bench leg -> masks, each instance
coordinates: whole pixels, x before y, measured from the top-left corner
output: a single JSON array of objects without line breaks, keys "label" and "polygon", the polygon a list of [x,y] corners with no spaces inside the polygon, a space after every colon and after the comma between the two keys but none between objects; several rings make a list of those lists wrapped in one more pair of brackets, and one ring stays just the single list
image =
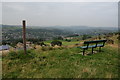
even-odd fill
[{"label": "bench leg", "polygon": [[85,53],[85,49],[83,49],[83,56]]},{"label": "bench leg", "polygon": [[92,55],[93,53],[93,47],[92,49]]},{"label": "bench leg", "polygon": [[99,52],[101,52],[101,47],[99,47]]}]

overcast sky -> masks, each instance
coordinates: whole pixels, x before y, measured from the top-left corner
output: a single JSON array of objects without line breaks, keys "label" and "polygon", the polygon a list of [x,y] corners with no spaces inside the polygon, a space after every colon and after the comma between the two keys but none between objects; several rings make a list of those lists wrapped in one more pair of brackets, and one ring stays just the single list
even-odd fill
[{"label": "overcast sky", "polygon": [[118,25],[118,7],[117,2],[5,2],[3,3],[2,4],[2,18],[3,24],[16,25],[21,25],[21,22],[24,18],[27,22],[27,25],[34,26],[57,26],[55,25],[70,26],[74,25],[77,26],[82,25],[86,26],[101,27],[117,27]]}]

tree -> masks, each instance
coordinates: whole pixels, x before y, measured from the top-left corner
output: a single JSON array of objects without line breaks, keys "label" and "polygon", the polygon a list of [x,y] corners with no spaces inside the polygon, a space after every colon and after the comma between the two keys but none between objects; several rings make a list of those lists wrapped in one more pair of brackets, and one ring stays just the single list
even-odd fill
[{"label": "tree", "polygon": [[51,45],[54,46],[56,45],[61,46],[62,44],[62,42],[60,41],[55,40],[51,42]]},{"label": "tree", "polygon": [[83,35],[82,38],[82,40],[84,40],[92,37],[89,35]]}]

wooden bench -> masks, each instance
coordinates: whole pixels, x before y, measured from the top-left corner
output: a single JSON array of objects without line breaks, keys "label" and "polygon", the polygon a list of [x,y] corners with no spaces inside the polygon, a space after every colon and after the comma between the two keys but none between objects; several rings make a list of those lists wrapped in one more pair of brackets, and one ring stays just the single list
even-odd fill
[{"label": "wooden bench", "polygon": [[82,48],[83,50],[83,56],[85,52],[85,50],[87,50],[88,48],[92,48],[92,55],[93,53],[93,49],[99,47],[99,51],[101,51],[101,47],[104,47],[105,43],[107,40],[97,40],[93,41],[85,41],[84,44],[86,46],[81,46],[77,48]]}]

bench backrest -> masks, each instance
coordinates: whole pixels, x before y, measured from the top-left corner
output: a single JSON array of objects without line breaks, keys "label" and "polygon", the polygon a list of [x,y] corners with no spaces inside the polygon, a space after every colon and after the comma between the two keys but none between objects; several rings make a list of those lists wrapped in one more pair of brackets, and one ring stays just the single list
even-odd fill
[{"label": "bench backrest", "polygon": [[90,43],[91,44],[96,44],[96,48],[98,43],[99,45],[101,43],[104,47],[104,45],[107,40],[96,40],[94,41],[86,41],[83,43],[87,45],[87,49]]}]

